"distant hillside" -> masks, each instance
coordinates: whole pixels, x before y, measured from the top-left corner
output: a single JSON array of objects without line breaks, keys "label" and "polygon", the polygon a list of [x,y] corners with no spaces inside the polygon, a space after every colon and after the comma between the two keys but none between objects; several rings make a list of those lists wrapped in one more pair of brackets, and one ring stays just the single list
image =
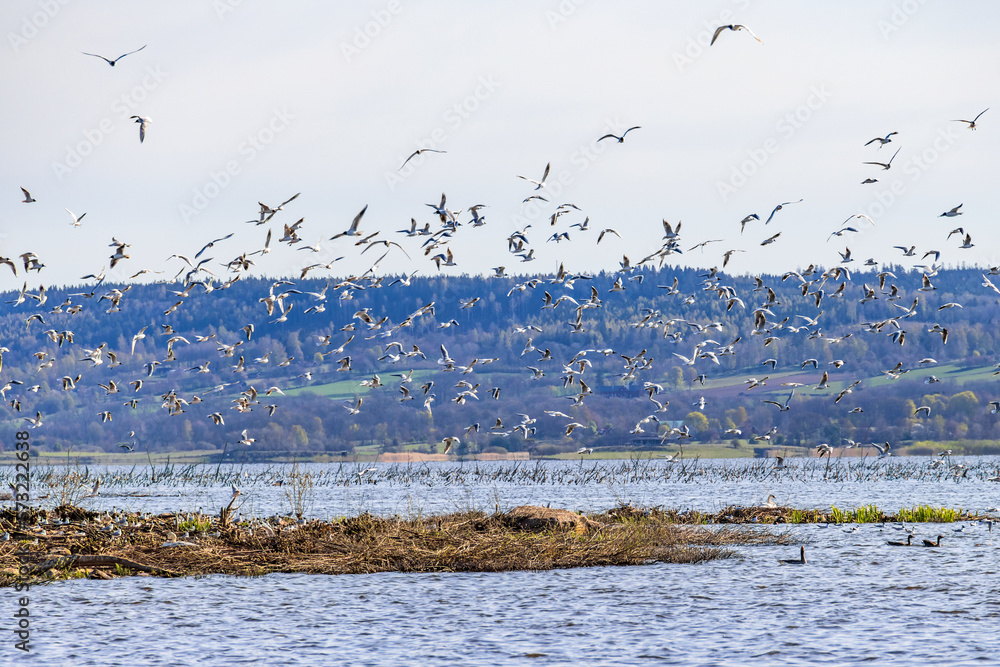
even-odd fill
[{"label": "distant hillside", "polygon": [[[940,270],[928,279],[933,288],[922,291],[923,273],[893,268],[881,278],[870,272],[749,277],[669,267],[590,276],[540,275],[534,280],[447,276],[413,277],[408,286],[389,277],[274,281],[244,274],[235,282],[79,286],[55,289],[6,294],[0,315],[5,409],[3,443],[40,411],[44,425],[31,431],[34,446],[47,450],[118,450],[119,444],[154,450],[188,450],[229,445],[287,452],[346,451],[363,444],[390,450],[414,442],[442,452],[446,436],[460,437],[456,452],[491,448],[549,453],[581,447],[629,448],[639,436],[667,435],[667,423],[681,424],[695,440],[725,440],[770,431],[771,444],[841,444],[842,440],[893,441],[998,437],[998,428],[988,402],[1000,398],[992,371],[1000,355],[998,293],[985,285],[981,269]],[[751,389],[748,380],[766,378],[764,386]],[[792,397],[783,382],[801,383]],[[837,403],[838,393],[857,381]]]}]

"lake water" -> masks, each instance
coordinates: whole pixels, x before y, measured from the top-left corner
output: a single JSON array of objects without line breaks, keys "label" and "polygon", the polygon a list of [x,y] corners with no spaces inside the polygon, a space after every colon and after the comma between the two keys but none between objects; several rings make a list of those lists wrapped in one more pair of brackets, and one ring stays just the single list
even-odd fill
[{"label": "lake water", "polygon": [[[740,559],[701,564],[473,574],[277,575],[246,579],[217,576],[176,580],[136,577],[106,581],[77,580],[36,587],[31,591],[33,663],[49,665],[228,665],[261,662],[296,665],[607,665],[1000,664],[1000,526],[967,523],[916,525],[917,541],[944,534],[942,549],[889,547],[886,540],[906,539],[902,531],[890,525],[786,527],[806,544],[807,566],[780,566],[777,559],[797,557],[797,547],[744,547]],[[709,461],[681,470],[663,462],[542,462],[511,473],[513,463],[420,465],[410,471],[381,464],[345,467],[336,474],[319,465],[309,516],[323,518],[366,511],[382,514],[430,514],[473,507],[490,511],[527,503],[600,511],[621,503],[713,510],[732,504],[754,505],[773,493],[780,504],[804,508],[855,507],[873,502],[888,511],[923,503],[989,511],[1000,505],[1000,484],[986,480],[997,475],[1000,458],[953,460],[969,467],[965,476],[945,473],[929,459],[870,460],[852,469],[828,470],[824,461],[794,460],[786,470],[772,470],[773,462]],[[285,467],[251,466],[227,472],[226,484],[182,484],[174,479],[149,488],[113,482],[117,470],[102,470],[102,494],[91,505],[160,511],[219,507],[230,498],[228,480],[239,474],[248,503],[241,512],[265,515],[281,509],[285,487],[272,487],[270,479],[289,474]]]}]

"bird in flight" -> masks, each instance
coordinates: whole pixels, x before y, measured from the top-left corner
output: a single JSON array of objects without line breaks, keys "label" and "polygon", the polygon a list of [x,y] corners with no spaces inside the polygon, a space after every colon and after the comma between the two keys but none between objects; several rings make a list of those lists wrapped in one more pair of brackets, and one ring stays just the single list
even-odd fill
[{"label": "bird in flight", "polygon": [[621,238],[620,234],[614,229],[610,228],[606,228],[600,232],[598,237],[597,244],[599,244],[606,234],[611,233]]},{"label": "bird in flight", "polygon": [[989,108],[988,108],[978,114],[972,121],[960,119],[954,119],[953,122],[960,122],[967,123],[970,130],[976,130],[976,123],[978,120]]},{"label": "bird in flight", "polygon": [[885,170],[890,169],[892,162],[898,153],[900,149],[897,150],[890,159],[888,163],[884,163],[873,161],[863,162],[863,164],[868,164],[880,166]]},{"label": "bird in flight", "polygon": [[613,133],[609,133],[604,135],[598,139],[598,142],[605,139],[610,138],[616,139],[619,143],[623,143],[626,135],[631,131],[635,129],[640,129],[642,126],[635,126],[629,128],[623,132],[621,136],[614,135]]},{"label": "bird in flight", "polygon": [[400,171],[412,158],[427,152],[441,153],[445,153],[448,151],[426,148],[422,149],[418,149],[411,154],[406,159],[401,166],[397,171]]},{"label": "bird in flight", "polygon": [[518,175],[517,177],[527,181],[536,185],[535,190],[542,189],[540,188],[545,187],[545,182],[549,174],[551,166],[551,163],[548,163],[545,169],[542,177],[540,181],[538,181],[522,176]]},{"label": "bird in flight", "polygon": [[731,24],[729,25],[723,25],[718,27],[713,35],[710,45],[713,45],[724,29],[735,31],[745,30],[755,39],[759,42],[761,42],[760,38],[755,35],[748,27],[740,24]]},{"label": "bird in flight", "polygon": [[73,222],[69,224],[75,227],[79,227],[83,218],[85,217],[86,213],[79,215],[81,216],[76,216],[73,212],[68,209],[64,209],[73,217]]},{"label": "bird in flight", "polygon": [[800,200],[781,203],[775,207],[765,222],[765,225],[769,223],[777,212],[783,209],[783,207],[791,204],[803,202],[803,199]]},{"label": "bird in flight", "polygon": [[152,122],[150,118],[146,117],[142,117],[137,115],[134,115],[129,118],[134,119],[134,122],[140,124],[139,131],[140,143],[144,142],[144,138],[147,125]]},{"label": "bird in flight", "polygon": [[100,55],[91,53],[81,52],[85,55],[96,57],[100,58],[106,62],[113,68],[117,62],[123,58],[127,56],[138,52],[146,48],[146,44],[138,49],[124,54],[112,60]]},{"label": "bird in flight", "polygon": [[883,137],[877,137],[864,144],[867,146],[875,142],[879,142],[879,149],[886,144],[891,142],[891,136],[898,134],[898,132],[894,131],[889,133]]},{"label": "bird in flight", "polygon": [[[254,223],[257,225],[261,225],[270,221],[277,212],[283,210],[283,207],[296,199],[300,196],[301,192],[300,191],[276,207],[271,207],[261,202],[258,202],[260,208],[259,219],[255,220],[247,221],[247,223]],[[297,224],[303,222],[300,220]]]},{"label": "bird in flight", "polygon": [[938,217],[955,217],[964,213],[958,210],[964,205],[959,203],[959,205],[939,215]]},{"label": "bird in flight", "polygon": [[358,229],[359,224],[369,205],[366,205],[354,218],[349,229],[330,238],[330,240],[334,240],[343,236],[360,236],[363,234]]},{"label": "bird in flight", "polygon": [[24,195],[24,200],[22,200],[22,203],[33,203],[38,200],[35,200],[25,188],[21,187],[20,189]]},{"label": "bird in flight", "polygon": [[768,400],[761,401],[765,403],[771,404],[779,408],[779,411],[785,412],[791,409],[789,404],[795,393],[794,387],[783,404],[776,401]]}]

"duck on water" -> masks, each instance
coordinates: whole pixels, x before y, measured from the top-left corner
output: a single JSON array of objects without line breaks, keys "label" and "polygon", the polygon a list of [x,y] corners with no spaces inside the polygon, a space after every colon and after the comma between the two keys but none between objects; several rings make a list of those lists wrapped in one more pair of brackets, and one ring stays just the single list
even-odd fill
[{"label": "duck on water", "polygon": [[797,559],[779,560],[779,564],[800,565],[805,565],[806,561],[804,546],[800,546],[800,557]]}]

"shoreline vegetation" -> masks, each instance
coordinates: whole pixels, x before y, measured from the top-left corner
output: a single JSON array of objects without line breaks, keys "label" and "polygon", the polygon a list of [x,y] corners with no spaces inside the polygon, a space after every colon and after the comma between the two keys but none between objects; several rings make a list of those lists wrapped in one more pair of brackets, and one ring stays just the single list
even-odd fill
[{"label": "shoreline vegetation", "polygon": [[[32,510],[26,524],[16,524],[16,514],[9,508],[0,513],[0,527],[10,538],[0,544],[0,586],[11,587],[19,581],[40,582],[80,578],[110,579],[121,576],[196,576],[213,574],[255,576],[274,573],[361,574],[380,572],[492,572],[661,563],[697,563],[740,556],[735,547],[793,544],[802,541],[787,531],[775,531],[776,526],[797,523],[886,522],[944,522],[985,518],[957,510],[919,506],[889,514],[870,504],[853,510],[802,510],[786,507],[729,507],[714,513],[620,506],[605,512],[586,514],[562,509],[523,506],[490,515],[478,510],[418,518],[378,517],[367,513],[328,521],[277,517],[232,523],[232,502],[216,516],[194,513],[100,513],[65,504],[53,510]],[[27,565],[27,578],[18,575],[18,567]]]}]

